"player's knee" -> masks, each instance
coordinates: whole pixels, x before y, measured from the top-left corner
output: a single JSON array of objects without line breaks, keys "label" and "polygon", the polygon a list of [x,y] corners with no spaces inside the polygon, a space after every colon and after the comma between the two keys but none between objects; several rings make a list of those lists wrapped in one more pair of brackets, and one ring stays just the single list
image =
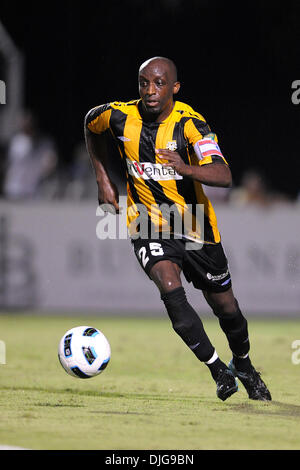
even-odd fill
[{"label": "player's knee", "polygon": [[150,272],[150,276],[159,289],[161,293],[165,293],[170,292],[182,286],[180,276],[180,272],[178,268],[171,263],[162,261],[154,265]]},{"label": "player's knee", "polygon": [[213,305],[213,311],[215,315],[219,318],[224,318],[235,317],[239,312],[239,308],[237,300],[235,298],[231,299],[223,299],[219,301]]}]

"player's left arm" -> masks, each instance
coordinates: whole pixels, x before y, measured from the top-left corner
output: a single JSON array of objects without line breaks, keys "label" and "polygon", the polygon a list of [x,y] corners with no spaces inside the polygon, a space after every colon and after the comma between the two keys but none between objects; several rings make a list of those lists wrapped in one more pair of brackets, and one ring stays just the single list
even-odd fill
[{"label": "player's left arm", "polygon": [[200,165],[202,166],[185,164],[180,155],[176,152],[164,149],[157,149],[157,152],[161,158],[166,160],[169,162],[165,166],[171,167],[179,174],[196,180],[208,186],[225,187],[231,187],[232,183],[232,176],[231,171],[227,163],[226,163],[221,160],[211,158],[211,162]]},{"label": "player's left arm", "polygon": [[200,114],[196,113],[189,119],[185,122],[184,129],[184,136],[189,145],[193,148],[193,152],[195,157],[192,164],[188,164],[184,162],[179,153],[165,149],[156,149],[159,156],[168,161],[167,166],[171,167],[179,174],[183,176],[189,177],[209,186],[228,187],[232,186],[232,175],[229,166],[218,145],[217,136],[211,132],[210,128],[204,119]]}]

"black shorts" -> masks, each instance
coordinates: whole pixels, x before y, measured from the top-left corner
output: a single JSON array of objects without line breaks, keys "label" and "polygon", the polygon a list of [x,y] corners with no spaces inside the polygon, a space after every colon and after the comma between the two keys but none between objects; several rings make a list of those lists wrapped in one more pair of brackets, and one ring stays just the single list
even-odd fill
[{"label": "black shorts", "polygon": [[139,239],[131,240],[135,254],[141,266],[150,278],[150,271],[154,264],[162,260],[169,260],[178,265],[182,270],[187,281],[192,283],[195,288],[206,291],[215,292],[224,292],[231,287],[231,278],[226,257],[221,243],[213,244],[204,244],[201,249],[195,250],[186,250],[186,241],[181,239]]}]

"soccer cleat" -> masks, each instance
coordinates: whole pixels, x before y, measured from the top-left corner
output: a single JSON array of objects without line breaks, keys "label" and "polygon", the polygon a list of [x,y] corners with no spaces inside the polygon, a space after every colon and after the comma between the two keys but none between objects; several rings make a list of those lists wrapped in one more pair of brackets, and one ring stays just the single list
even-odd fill
[{"label": "soccer cleat", "polygon": [[217,391],[216,391],[218,398],[220,398],[223,402],[233,394],[238,391],[238,387],[237,382],[234,376],[230,370],[230,369],[225,368],[227,369],[221,369],[217,377],[216,381],[217,387]]},{"label": "soccer cleat", "polygon": [[228,367],[234,375],[234,376],[238,378],[244,386],[247,392],[250,399],[257,400],[268,401],[272,400],[271,395],[266,385],[260,376],[260,373],[256,371],[252,364],[249,372],[242,372],[237,370],[234,365],[232,360],[231,360]]}]

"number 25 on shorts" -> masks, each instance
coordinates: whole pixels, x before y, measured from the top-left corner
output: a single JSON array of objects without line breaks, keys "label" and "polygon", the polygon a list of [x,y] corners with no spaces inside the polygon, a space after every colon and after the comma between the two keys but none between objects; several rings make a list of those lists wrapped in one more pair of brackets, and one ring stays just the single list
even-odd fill
[{"label": "number 25 on shorts", "polygon": [[[154,242],[150,242],[149,245],[150,252],[152,256],[160,256],[164,254],[163,248],[162,247],[160,243]],[[138,252],[138,255],[141,261],[144,269],[149,260],[149,258],[147,255],[147,251],[145,246],[142,246]]]}]

